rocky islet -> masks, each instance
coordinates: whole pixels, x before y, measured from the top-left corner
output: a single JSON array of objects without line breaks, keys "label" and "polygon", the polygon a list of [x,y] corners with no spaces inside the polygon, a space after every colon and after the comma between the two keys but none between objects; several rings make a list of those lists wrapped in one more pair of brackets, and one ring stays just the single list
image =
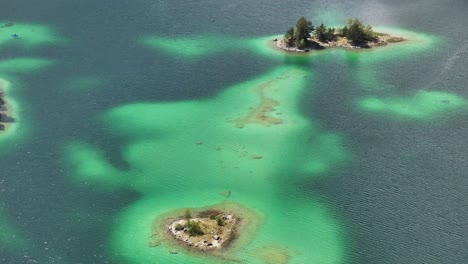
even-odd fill
[{"label": "rocky islet", "polygon": [[11,123],[15,122],[15,120],[11,115],[11,108],[8,104],[6,94],[4,89],[5,83],[6,82],[0,79],[0,132],[1,132],[7,129],[7,125]]}]

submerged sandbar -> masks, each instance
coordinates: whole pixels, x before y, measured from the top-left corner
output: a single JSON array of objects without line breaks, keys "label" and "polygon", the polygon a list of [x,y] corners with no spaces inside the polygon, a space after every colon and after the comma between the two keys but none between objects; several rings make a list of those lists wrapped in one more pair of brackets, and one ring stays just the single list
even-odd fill
[{"label": "submerged sandbar", "polygon": [[[246,116],[239,118],[235,120],[235,124],[237,128],[244,128],[247,124],[251,123],[255,123],[267,126],[275,125],[283,123],[283,121],[281,118],[273,116],[270,114],[276,111],[275,107],[280,105],[280,102],[266,95],[267,91],[270,87],[273,81],[268,81],[257,86],[255,91],[259,101],[258,105],[249,108],[249,112]],[[281,114],[278,111],[277,114]]]}]

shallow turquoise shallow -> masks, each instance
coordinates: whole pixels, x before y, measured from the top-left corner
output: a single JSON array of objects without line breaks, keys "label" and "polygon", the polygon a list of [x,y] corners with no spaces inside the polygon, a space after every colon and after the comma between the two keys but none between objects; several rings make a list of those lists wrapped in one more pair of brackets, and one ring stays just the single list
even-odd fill
[{"label": "shallow turquoise shallow", "polygon": [[[142,194],[142,199],[127,209],[117,220],[115,233],[110,242],[110,252],[122,252],[121,256],[130,263],[163,263],[174,259],[170,249],[163,246],[155,248],[148,247],[148,238],[153,223],[160,214],[179,208],[212,206],[227,200],[258,212],[265,220],[256,234],[240,234],[253,238],[248,247],[239,247],[229,253],[229,257],[253,263],[261,263],[254,253],[256,249],[276,245],[284,248],[292,263],[302,263],[307,260],[342,263],[345,242],[341,236],[340,225],[318,200],[311,199],[297,190],[300,179],[296,175],[306,174],[310,177],[317,177],[345,159],[347,155],[341,144],[341,137],[321,130],[318,125],[310,123],[298,114],[296,102],[305,88],[313,79],[309,72],[300,67],[282,67],[256,79],[230,87],[214,98],[201,101],[170,103],[138,103],[117,108],[102,116],[115,133],[128,139],[122,150],[123,159],[130,165],[129,170],[119,170],[108,163],[96,149],[75,142],[68,147],[71,162],[75,165],[81,181],[95,181],[105,190],[111,188],[132,188]],[[264,95],[280,101],[276,111],[280,112],[283,123],[278,125],[246,124],[244,128],[238,128],[233,121],[247,114],[251,107],[261,103],[256,93],[261,85],[267,85]],[[190,263],[207,263],[203,258],[199,260],[191,254],[182,253],[176,258],[182,258]],[[228,200],[221,194],[229,190],[232,194]],[[302,236],[309,237],[307,245],[303,243]],[[260,155],[263,159],[252,159],[254,155]],[[309,245],[314,245],[315,250],[310,250]],[[130,125],[123,120],[132,120]],[[296,241],[284,244],[285,240]]]}]

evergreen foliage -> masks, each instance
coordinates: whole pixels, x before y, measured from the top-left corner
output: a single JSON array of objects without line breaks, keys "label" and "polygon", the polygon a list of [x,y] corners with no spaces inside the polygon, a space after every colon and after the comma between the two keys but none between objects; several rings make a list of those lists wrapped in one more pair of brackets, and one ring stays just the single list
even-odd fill
[{"label": "evergreen foliage", "polygon": [[189,209],[186,209],[184,213],[184,219],[189,220],[192,218],[192,215]]},{"label": "evergreen foliage", "polygon": [[328,28],[323,24],[320,25],[320,26],[316,28],[315,33],[315,35],[320,42],[323,42],[334,41],[336,37],[335,34],[335,29],[333,28]]},{"label": "evergreen foliage", "polygon": [[295,36],[295,42],[297,47],[301,49],[302,48],[304,48],[307,43],[311,33],[314,31],[314,28],[311,21],[307,20],[305,17],[301,17],[296,23]]},{"label": "evergreen foliage", "polygon": [[370,25],[365,26],[362,22],[355,18],[348,19],[346,25],[337,30],[334,28],[328,28],[323,24],[314,29],[313,23],[302,16],[297,22],[295,28],[291,28],[285,33],[283,41],[289,47],[295,47],[299,49],[303,49],[313,44],[310,39],[310,34],[315,31],[315,36],[318,41],[325,42],[336,41],[337,37],[341,36],[349,40],[354,45],[364,45],[368,43],[366,42],[377,41],[377,36]]},{"label": "evergreen foliage", "polygon": [[283,40],[289,48],[294,46],[300,49],[304,49],[309,43],[310,33],[314,32],[314,27],[311,21],[310,21],[303,17],[301,17],[296,23],[296,27],[294,28],[291,27],[285,34]]},{"label": "evergreen foliage", "polygon": [[341,33],[342,36],[345,37],[350,40],[353,44],[360,45],[364,44],[368,41],[375,41],[375,34],[373,31],[372,27],[369,25],[365,26],[356,18],[352,18],[354,19],[348,19],[347,24],[346,26],[342,28]]},{"label": "evergreen foliage", "polygon": [[288,46],[289,47],[293,46],[295,41],[295,39],[294,29],[292,26],[286,33],[284,37],[285,42]]},{"label": "evergreen foliage", "polygon": [[192,236],[199,236],[204,235],[204,233],[199,223],[200,222],[191,221],[187,221],[186,226],[191,237]]},{"label": "evergreen foliage", "polygon": [[327,40],[327,33],[326,28],[323,23],[320,26],[316,28],[315,33],[315,35],[319,41],[324,42],[328,41]]},{"label": "evergreen foliage", "polygon": [[220,217],[218,216],[216,219],[218,227],[219,226],[224,226],[225,225],[225,221]]},{"label": "evergreen foliage", "polygon": [[336,37],[335,32],[336,31],[335,28],[328,28],[326,33],[326,37],[327,41],[335,41]]}]

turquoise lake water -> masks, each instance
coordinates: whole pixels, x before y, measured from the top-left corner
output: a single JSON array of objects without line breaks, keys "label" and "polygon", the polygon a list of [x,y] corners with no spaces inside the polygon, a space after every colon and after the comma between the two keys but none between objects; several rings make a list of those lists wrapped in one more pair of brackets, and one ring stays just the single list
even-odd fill
[{"label": "turquoise lake water", "polygon": [[[317,263],[323,264],[392,263],[468,263],[468,210],[466,204],[468,197],[468,74],[467,2],[462,0],[436,1],[223,1],[98,1],[18,0],[3,3],[0,12],[0,79],[8,94],[17,121],[8,132],[0,135],[0,263],[226,263],[218,258],[201,256],[164,243],[156,247],[148,246],[155,219],[169,211],[180,208],[196,208],[233,203],[256,213],[256,228],[241,238],[224,256],[238,263]],[[349,17],[357,17],[381,30],[406,37],[409,41],[369,51],[330,50],[301,56],[282,53],[271,48],[273,38],[293,25],[299,16],[306,16],[316,24],[340,25]],[[261,122],[252,113],[268,104],[273,108]],[[21,38],[10,38],[16,32]]]}]

